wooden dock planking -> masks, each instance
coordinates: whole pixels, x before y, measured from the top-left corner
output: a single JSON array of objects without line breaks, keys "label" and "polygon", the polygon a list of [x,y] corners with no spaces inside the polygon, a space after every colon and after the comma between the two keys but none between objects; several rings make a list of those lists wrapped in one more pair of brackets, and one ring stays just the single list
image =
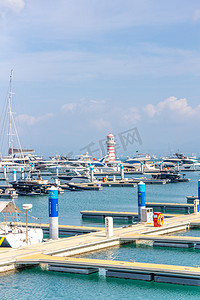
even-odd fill
[{"label": "wooden dock planking", "polygon": [[52,257],[52,256],[41,254],[37,255],[33,255],[22,257],[16,260],[16,265],[20,266],[21,265],[47,264],[49,269],[50,270],[70,273],[89,274],[93,273],[98,272],[100,268],[106,269],[106,277],[112,277],[150,281],[170,283],[181,284],[185,284],[189,285],[200,286],[200,267],[193,267],[172,265],[160,264],[147,263],[143,263],[132,261],[131,262],[125,261],[103,260],[99,259],[77,258]]},{"label": "wooden dock planking", "polygon": [[[106,238],[105,234],[105,230],[72,237],[55,240],[50,240],[44,243],[25,247],[18,249],[14,249],[2,250],[0,258],[0,272],[3,272],[23,266],[31,264],[31,259],[34,264],[44,263],[44,256],[42,259],[41,255],[46,255],[46,262],[54,266],[57,271],[60,267],[60,262],[67,263],[65,271],[69,272],[70,262],[72,268],[73,264],[77,269],[77,264],[81,265],[78,267],[94,268],[93,270],[87,269],[85,274],[95,271],[96,265],[87,261],[84,263],[79,260],[75,263],[76,259],[69,256],[83,254],[92,251],[100,250],[109,247],[118,246],[122,243],[127,243],[122,239],[129,235],[145,235],[152,236],[152,239],[157,236],[178,231],[182,229],[189,228],[191,223],[200,222],[200,215],[194,214],[189,215],[181,215],[171,218],[166,219],[164,225],[161,227],[155,227],[151,224],[140,223],[132,225],[114,229],[114,236],[110,238]],[[99,260],[99,267],[104,267],[107,271],[107,276],[123,278],[128,278],[146,280],[153,280],[161,282],[168,282],[195,285],[200,285],[200,279],[199,275],[200,268],[177,266],[160,265],[128,262],[102,261],[102,265]],[[195,238],[179,237],[179,240],[184,238],[185,240]],[[36,258],[34,262],[33,256]],[[76,270],[81,272],[82,270]]]},{"label": "wooden dock planking", "polygon": [[160,209],[166,211],[172,211],[179,210],[183,211],[187,213],[193,213],[194,211],[194,204],[184,203],[164,203],[150,202],[146,202],[146,207],[152,207],[154,209]]},{"label": "wooden dock planking", "polygon": [[[110,216],[114,218],[115,219],[124,219],[133,220],[138,218],[138,213],[134,212],[124,212],[106,211],[101,211],[89,210],[85,210],[80,212],[81,213],[83,218],[100,218],[102,219],[106,217],[106,216]],[[168,214],[164,213],[164,217],[166,218],[175,217],[179,215],[180,214]]]},{"label": "wooden dock planking", "polygon": [[135,234],[128,234],[119,239],[123,242],[128,242],[128,241],[132,242],[136,242],[136,243],[141,240],[144,241],[153,241],[153,246],[169,247],[182,248],[191,248],[200,249],[200,237],[182,236],[173,236],[175,235],[169,236],[152,235],[142,234],[143,235]]},{"label": "wooden dock planking", "polygon": [[106,260],[96,259],[85,258],[61,257],[57,257],[48,255],[40,254],[35,254],[33,255],[29,255],[15,259],[19,263],[47,263],[55,263],[60,262],[64,264],[72,265],[73,266],[77,265],[91,267],[106,268],[110,268],[110,267],[118,269],[125,269],[146,270],[147,272],[152,271],[158,271],[156,272],[165,271],[171,273],[177,273],[177,271],[183,274],[189,274],[200,276],[200,268],[195,267],[183,266],[172,265],[162,264],[144,263],[132,261],[131,262],[127,261]]},{"label": "wooden dock planking", "polygon": [[170,235],[166,236],[156,235],[138,234],[134,234],[130,233],[126,235],[125,236],[124,234],[122,238],[119,238],[123,241],[134,240],[153,240],[170,241],[187,242],[185,243],[190,242],[195,243],[199,242],[200,244],[200,237],[184,236],[178,236]]},{"label": "wooden dock planking", "polygon": [[106,181],[108,182],[99,181],[98,184],[101,184],[102,187],[136,187],[136,183],[132,181],[126,180],[117,180],[115,181]]},{"label": "wooden dock planking", "polygon": [[[182,203],[162,203],[150,202],[146,202],[146,207],[151,208],[155,211],[159,211],[160,210],[166,213],[166,211],[179,211],[183,213],[193,213],[194,211],[194,204]],[[115,218],[125,218],[129,219],[133,218],[137,216],[137,213],[133,212],[121,212],[105,211],[85,210],[80,212],[81,213],[83,218],[91,218],[95,216],[97,218],[102,218],[109,215]],[[165,214],[166,217],[170,216],[170,214]],[[178,214],[171,214],[171,216],[175,216]]]}]

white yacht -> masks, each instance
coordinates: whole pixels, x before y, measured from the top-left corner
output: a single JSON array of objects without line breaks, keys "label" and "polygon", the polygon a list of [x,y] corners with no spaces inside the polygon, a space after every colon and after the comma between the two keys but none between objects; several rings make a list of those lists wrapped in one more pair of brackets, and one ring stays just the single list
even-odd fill
[{"label": "white yacht", "polygon": [[192,157],[187,157],[182,154],[177,153],[176,152],[175,157],[171,157],[163,159],[162,163],[162,167],[165,168],[172,168],[176,171],[200,171],[200,162],[198,162],[198,160]]},{"label": "white yacht", "polygon": [[90,178],[89,172],[83,171],[81,172],[75,169],[73,170],[72,170],[63,175],[58,175],[58,179],[66,183],[87,183],[91,181],[91,176]]},{"label": "white yacht", "polygon": [[195,159],[188,158],[184,158],[184,160],[183,158],[179,164],[179,166],[177,165],[175,166],[175,170],[184,171],[200,171],[200,162],[199,162]]},{"label": "white yacht", "polygon": [[17,248],[35,244],[40,243],[42,242],[43,238],[43,231],[41,228],[33,227],[32,228],[28,227],[27,228],[23,226],[21,222],[19,222],[18,217],[19,214],[23,214],[21,210],[11,201],[0,201],[0,214],[2,218],[2,222],[0,224],[0,247],[8,247]]}]

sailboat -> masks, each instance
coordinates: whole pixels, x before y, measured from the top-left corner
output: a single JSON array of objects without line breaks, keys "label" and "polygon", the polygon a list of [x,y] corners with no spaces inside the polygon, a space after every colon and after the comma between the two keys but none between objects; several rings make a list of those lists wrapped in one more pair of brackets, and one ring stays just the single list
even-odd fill
[{"label": "sailboat", "polygon": [[[19,214],[23,214],[23,212],[15,205],[13,201],[0,201],[0,214],[3,218],[1,223],[0,224],[0,247],[9,247],[16,248],[23,247],[28,245],[32,245],[37,243],[41,243],[43,239],[43,231],[42,229],[35,226],[36,227],[21,226],[24,224],[20,222],[19,218]],[[27,210],[27,208],[31,208],[32,206],[33,205],[29,206],[27,204],[23,207]]]},{"label": "sailboat", "polygon": [[21,171],[22,166],[23,167],[25,171],[29,171],[31,167],[30,166],[30,157],[29,155],[35,151],[32,149],[22,149],[15,122],[12,110],[13,96],[13,70],[11,70],[10,78],[9,93],[7,101],[6,99],[5,111],[1,114],[3,115],[2,120],[2,130],[0,133],[1,142],[1,146],[3,149],[3,144],[5,132],[7,131],[8,139],[8,149],[7,156],[2,156],[1,154],[0,165],[0,171],[4,171],[2,169],[5,165],[7,171],[10,172],[14,170],[19,171]]}]

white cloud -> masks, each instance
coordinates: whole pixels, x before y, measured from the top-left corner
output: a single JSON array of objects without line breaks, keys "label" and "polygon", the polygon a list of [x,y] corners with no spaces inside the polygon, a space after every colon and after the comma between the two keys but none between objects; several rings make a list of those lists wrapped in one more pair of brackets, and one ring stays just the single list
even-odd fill
[{"label": "white cloud", "polygon": [[129,122],[133,124],[136,124],[139,120],[140,122],[141,116],[137,108],[133,107],[129,107],[131,108],[127,108],[127,110],[128,112],[124,114],[124,119]]},{"label": "white cloud", "polygon": [[45,120],[52,117],[54,115],[51,113],[47,113],[47,114],[37,117],[25,114],[18,115],[16,118],[16,119],[18,123],[31,126],[36,124],[37,123]]},{"label": "white cloud", "polygon": [[80,99],[77,103],[67,103],[62,106],[61,109],[62,112],[70,112],[75,111],[79,113],[79,114],[92,113],[98,113],[103,112],[106,106],[106,102],[103,100],[89,100],[82,98],[84,99]]},{"label": "white cloud", "polygon": [[[35,0],[27,2],[27,17],[30,21],[35,23],[35,29],[42,28],[41,23],[42,23],[44,29],[51,29],[46,33],[52,36],[52,34],[58,37],[64,34],[64,35],[73,36],[77,34],[82,37],[84,33],[97,33],[101,31],[108,31],[121,28],[130,28],[134,26],[147,25],[168,24],[181,23],[185,21],[190,20],[192,15],[197,7],[197,4],[191,2],[182,4],[182,0],[175,0],[175,3],[171,1],[163,2],[165,1],[135,0],[120,0],[110,1],[102,0],[100,1],[96,0],[90,1],[92,0],[66,0],[56,0],[56,6],[54,1],[47,1]],[[33,22],[37,19],[37,23]]]},{"label": "white cloud", "polygon": [[[108,48],[106,53],[102,52],[95,52],[87,50],[82,52],[81,50],[74,49],[74,51],[50,51],[24,52],[18,50],[16,45],[13,45],[11,40],[0,37],[0,44],[4,54],[0,60],[0,68],[2,71],[0,75],[0,80],[3,80],[8,69],[13,66],[17,73],[19,79],[28,82],[48,80],[55,82],[76,82],[77,86],[81,82],[90,82],[95,79],[99,79],[104,80],[118,78],[126,78],[130,76],[168,76],[172,77],[185,75],[188,76],[200,76],[200,55],[197,51],[193,51],[158,47],[148,44],[139,44],[135,46],[128,47],[122,56],[123,47],[119,46],[115,52],[112,47]],[[90,102],[94,104],[101,100],[92,99]]]},{"label": "white cloud", "polygon": [[144,109],[149,117],[151,117],[151,118],[155,116],[153,115],[155,115],[157,111],[155,106],[151,104],[147,104],[149,105],[146,105]]},{"label": "white cloud", "polygon": [[5,9],[9,9],[13,12],[17,14],[21,12],[23,9],[25,5],[24,1],[22,0],[0,0],[0,8]]},{"label": "white cloud", "polygon": [[92,120],[91,123],[94,128],[98,130],[100,130],[109,129],[111,125],[109,121],[108,121],[103,118],[99,118],[99,119]]},{"label": "white cloud", "polygon": [[95,104],[104,104],[106,102],[103,100],[91,100],[88,102]]},{"label": "white cloud", "polygon": [[61,108],[61,111],[66,112],[70,111],[71,112],[75,110],[77,106],[77,104],[73,103],[68,103],[64,104]]},{"label": "white cloud", "polygon": [[167,100],[162,101],[155,105],[151,104],[145,105],[144,110],[150,118],[153,118],[157,116],[165,115],[179,117],[179,119],[181,119],[195,117],[199,116],[200,110],[200,105],[194,108],[189,105],[187,99],[183,98],[184,99],[177,99],[176,97],[172,96],[166,99]]},{"label": "white cloud", "polygon": [[196,9],[194,13],[193,19],[195,22],[199,20],[200,18],[200,9]]}]

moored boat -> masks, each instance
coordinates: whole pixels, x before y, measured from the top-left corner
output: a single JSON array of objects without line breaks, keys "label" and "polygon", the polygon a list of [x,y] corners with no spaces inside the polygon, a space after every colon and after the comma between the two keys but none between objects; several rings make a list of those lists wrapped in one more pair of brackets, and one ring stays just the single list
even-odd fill
[{"label": "moored boat", "polygon": [[0,211],[1,215],[3,218],[1,223],[0,224],[0,247],[8,247],[17,248],[35,244],[40,243],[42,242],[43,238],[43,231],[41,228],[35,227],[27,227],[27,231],[25,226],[22,226],[22,224],[18,219],[19,214],[23,214],[23,212],[11,201],[0,201]]}]

